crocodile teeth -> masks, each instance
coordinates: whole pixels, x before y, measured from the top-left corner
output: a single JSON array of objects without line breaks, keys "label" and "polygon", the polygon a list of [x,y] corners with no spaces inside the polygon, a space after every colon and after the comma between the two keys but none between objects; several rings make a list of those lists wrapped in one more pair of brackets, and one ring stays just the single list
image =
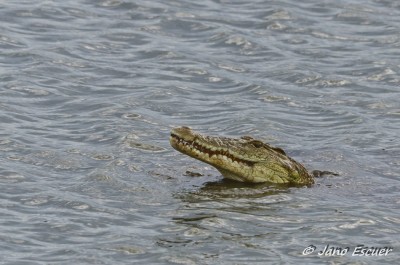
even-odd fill
[{"label": "crocodile teeth", "polygon": [[205,146],[197,140],[192,141],[188,141],[173,134],[170,136],[177,140],[179,146],[182,146],[181,149],[188,150],[185,152],[191,152],[195,154],[200,156],[204,156],[204,159],[208,160],[212,158],[217,158],[231,163],[235,162],[239,164],[244,164],[248,166],[254,165],[254,162],[248,161],[240,157],[237,157],[231,154],[226,150],[222,148],[213,146]]}]

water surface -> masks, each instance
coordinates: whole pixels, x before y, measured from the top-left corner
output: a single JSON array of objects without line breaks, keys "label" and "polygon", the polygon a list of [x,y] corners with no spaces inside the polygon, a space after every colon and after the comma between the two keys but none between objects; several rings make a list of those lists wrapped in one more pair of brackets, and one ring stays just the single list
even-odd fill
[{"label": "water surface", "polygon": [[[400,88],[400,5],[395,1],[261,1],[204,1],[197,3],[186,1],[86,1],[7,1],[0,6],[0,186],[0,257],[2,264],[355,264],[393,264],[399,259],[400,191],[399,187],[400,159]],[[250,135],[281,147],[308,168],[339,172],[341,176],[320,178],[312,188],[281,188],[268,185],[246,185],[224,181],[218,172],[208,166],[174,151],[167,143],[171,127],[185,125],[207,134],[236,137]],[[325,256],[316,255],[327,245],[354,250],[357,245],[394,248],[392,252],[383,257]],[[310,245],[316,246],[316,252],[303,256],[303,250]]]}]

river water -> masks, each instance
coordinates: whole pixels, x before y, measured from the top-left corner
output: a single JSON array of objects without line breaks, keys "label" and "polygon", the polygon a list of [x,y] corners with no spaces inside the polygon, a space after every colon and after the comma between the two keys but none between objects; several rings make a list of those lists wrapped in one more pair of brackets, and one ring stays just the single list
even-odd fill
[{"label": "river water", "polygon": [[[126,0],[30,1],[14,0],[0,3],[0,264],[328,264],[394,264],[399,261],[400,205],[400,5],[398,1],[381,0],[317,1],[218,0],[192,1],[130,1]],[[169,132],[172,127],[186,125],[206,134],[236,137],[250,135],[283,148],[287,153],[310,169],[331,170],[341,175],[321,177],[310,188],[281,188],[268,185],[247,185],[223,180],[217,170],[174,151],[169,145]],[[392,250],[381,256],[361,256],[354,252],[359,245]],[[318,255],[328,245],[336,251]],[[303,254],[303,250],[312,244],[316,251]]]}]

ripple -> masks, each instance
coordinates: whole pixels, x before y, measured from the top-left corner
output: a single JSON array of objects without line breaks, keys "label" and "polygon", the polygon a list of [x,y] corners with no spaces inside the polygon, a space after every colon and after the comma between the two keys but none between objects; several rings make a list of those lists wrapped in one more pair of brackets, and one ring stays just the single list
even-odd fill
[{"label": "ripple", "polygon": [[16,183],[23,182],[26,178],[22,175],[19,174],[15,172],[9,172],[7,173],[0,173],[0,180],[1,182],[12,183]]},{"label": "ripple", "polygon": [[315,86],[324,87],[332,87],[343,86],[351,84],[351,81],[349,80],[317,80],[319,81],[315,81],[314,84]]},{"label": "ripple", "polygon": [[245,49],[247,49],[251,48],[252,45],[251,42],[250,42],[243,37],[241,36],[231,36],[224,42],[227,44],[233,44],[237,46],[241,46]]},{"label": "ripple", "polygon": [[139,141],[139,137],[137,135],[133,134],[128,134],[124,139],[124,144],[130,148],[136,149],[144,151],[155,152],[164,152],[166,149],[162,147],[144,143]]},{"label": "ripple", "polygon": [[141,248],[136,246],[121,246],[117,248],[114,250],[125,253],[126,254],[133,255],[144,254],[145,252],[146,251]]},{"label": "ripple", "polygon": [[114,157],[112,155],[104,154],[94,154],[90,157],[93,159],[98,160],[112,160]]},{"label": "ripple", "polygon": [[78,210],[86,210],[90,208],[90,206],[86,204],[81,204],[79,205],[75,205],[71,207]]},{"label": "ripple", "polygon": [[397,74],[394,71],[389,68],[387,68],[383,70],[383,72],[372,75],[367,78],[369,80],[378,81],[382,81],[391,77],[395,76]]},{"label": "ripple", "polygon": [[[377,246],[396,241],[399,233],[398,218],[399,114],[399,23],[397,1],[367,1],[317,2],[288,0],[271,2],[266,6],[264,1],[143,1],[103,0],[36,3],[32,1],[5,1],[0,10],[0,62],[1,66],[0,113],[0,175],[2,215],[0,222],[0,246],[3,262],[9,264],[53,264],[132,263],[132,258],[144,264],[174,263],[191,264],[250,264],[308,263],[300,256],[306,241],[321,247],[327,237],[333,242],[370,243]],[[168,141],[169,129],[178,125],[188,125],[206,134],[226,136],[252,135],[283,147],[310,168],[340,172],[341,176],[319,178],[311,188],[294,188],[226,182],[214,168],[179,154],[170,148]],[[389,264],[398,264],[398,256],[388,256],[384,260]],[[341,263],[354,263],[351,257],[341,257]]]},{"label": "ripple", "polygon": [[148,144],[147,144],[140,142],[133,141],[129,141],[125,143],[132,148],[146,151],[155,152],[162,152],[166,150],[164,148]]},{"label": "ripple", "polygon": [[10,87],[9,89],[16,91],[21,92],[28,95],[35,96],[46,96],[50,94],[48,91],[41,89],[30,88],[24,87]]},{"label": "ripple", "polygon": [[339,226],[339,228],[348,229],[354,229],[360,226],[373,225],[374,225],[377,223],[372,220],[358,220],[357,222],[353,223],[344,224]]},{"label": "ripple", "polygon": [[24,203],[25,205],[34,206],[40,205],[47,204],[49,200],[47,199],[49,198],[38,197],[37,198],[25,199],[24,198]]},{"label": "ripple", "polygon": [[217,66],[222,69],[227,70],[232,72],[241,73],[246,71],[245,69],[240,67],[236,65],[220,64]]},{"label": "ripple", "polygon": [[0,34],[0,47],[4,49],[9,49],[22,48],[26,48],[27,46],[23,43],[9,36]]}]

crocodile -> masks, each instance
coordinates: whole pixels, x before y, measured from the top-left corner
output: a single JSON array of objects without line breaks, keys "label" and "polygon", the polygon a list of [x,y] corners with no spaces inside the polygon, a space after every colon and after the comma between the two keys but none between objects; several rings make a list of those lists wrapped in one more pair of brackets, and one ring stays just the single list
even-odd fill
[{"label": "crocodile", "polygon": [[308,172],[303,165],[288,156],[282,149],[263,142],[248,136],[243,136],[240,138],[235,138],[208,136],[193,131],[190,127],[182,127],[171,129],[170,140],[171,146],[178,151],[215,167],[225,178],[242,182],[260,183],[265,182],[269,183],[301,185],[312,185],[314,181],[313,175]]}]

